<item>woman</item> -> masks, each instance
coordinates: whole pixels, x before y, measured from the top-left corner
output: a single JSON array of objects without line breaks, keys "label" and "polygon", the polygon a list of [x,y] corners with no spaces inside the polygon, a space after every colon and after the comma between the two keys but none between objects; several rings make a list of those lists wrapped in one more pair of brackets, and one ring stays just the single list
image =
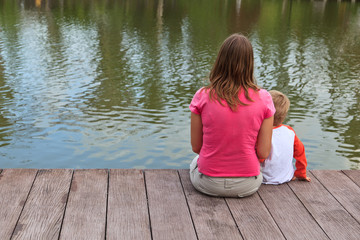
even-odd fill
[{"label": "woman", "polygon": [[239,34],[233,34],[224,41],[220,49],[216,60],[210,74],[210,84],[206,87],[199,89],[194,96],[190,105],[191,115],[191,143],[193,151],[199,155],[195,157],[190,166],[190,176],[192,184],[199,191],[212,196],[235,197],[242,197],[250,195],[256,192],[262,183],[259,160],[267,157],[270,153],[273,121],[273,117],[275,110],[270,94],[265,90],[258,87],[253,75],[254,67],[254,62],[252,45],[247,38]]}]

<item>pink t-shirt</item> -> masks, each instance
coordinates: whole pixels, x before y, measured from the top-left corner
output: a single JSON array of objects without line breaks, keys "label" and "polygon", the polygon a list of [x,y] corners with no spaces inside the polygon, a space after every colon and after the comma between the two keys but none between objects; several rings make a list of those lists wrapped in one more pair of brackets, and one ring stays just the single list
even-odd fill
[{"label": "pink t-shirt", "polygon": [[245,106],[238,105],[238,109],[235,113],[228,107],[226,102],[223,99],[224,107],[216,100],[209,100],[209,90],[202,88],[196,92],[189,107],[192,112],[201,116],[203,127],[203,143],[198,160],[198,170],[203,174],[214,177],[245,177],[256,176],[260,174],[260,165],[256,153],[255,147],[259,130],[264,119],[273,116],[275,110],[272,99],[269,93],[263,89],[256,91],[249,89],[249,96],[254,102],[246,100],[243,90],[239,94],[239,99],[244,103],[249,104]]}]

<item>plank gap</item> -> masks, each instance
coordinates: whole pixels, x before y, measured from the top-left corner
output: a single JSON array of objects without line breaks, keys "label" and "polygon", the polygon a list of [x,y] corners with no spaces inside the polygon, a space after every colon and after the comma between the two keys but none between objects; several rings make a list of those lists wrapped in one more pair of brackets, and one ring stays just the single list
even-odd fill
[{"label": "plank gap", "polygon": [[[358,170],[342,170],[343,173],[349,178],[359,187],[360,187],[360,171]],[[355,174],[350,174],[353,173]]]},{"label": "plank gap", "polygon": [[[303,205],[287,184],[282,184],[278,185],[268,185],[262,186],[259,190],[259,194],[262,198],[264,202],[267,206],[273,217],[282,231],[286,239],[329,239],[328,237],[309,213],[307,209],[305,209]],[[307,229],[307,231],[303,231],[303,229]],[[298,226],[295,229],[294,226]]]},{"label": "plank gap", "polygon": [[19,222],[19,221],[24,209],[30,195],[31,190],[32,190],[36,179],[38,174],[39,170],[37,170],[34,178],[30,188],[27,194],[27,195],[26,199],[22,207],[22,209],[20,213],[16,223],[13,231],[11,235],[10,239],[12,239],[15,232],[17,226]]},{"label": "plank gap", "polygon": [[261,196],[258,191],[256,193],[259,197],[262,202],[270,215],[276,225],[280,231],[284,238],[285,240],[286,238],[282,230],[276,220],[266,204]]},{"label": "plank gap", "polygon": [[196,236],[190,216],[181,184],[177,178],[178,174],[175,169],[154,169],[145,171],[148,192],[149,202],[149,207],[151,215],[153,235],[153,239],[165,239],[163,240],[172,239],[196,239]]},{"label": "plank gap", "polygon": [[62,221],[60,227],[60,229],[58,239],[59,240],[62,232],[62,229],[65,216],[67,205],[70,193],[70,191],[72,184],[74,173],[74,171],[72,171],[72,174],[70,182],[69,189],[67,195],[67,197],[64,209]]},{"label": "plank gap", "polygon": [[196,230],[198,239],[234,239],[243,240],[238,228],[229,210],[223,197],[213,197],[202,193],[195,189],[191,182],[189,170],[178,170],[180,175],[186,197],[188,201],[188,205],[193,218],[193,222]]},{"label": "plank gap", "polygon": [[[306,206],[301,200],[294,190],[293,189],[287,182],[286,184],[294,194],[299,201],[309,214],[317,224],[320,228],[325,234],[329,239],[331,239],[329,235],[328,237],[328,234],[323,228],[320,223],[319,223],[315,217],[309,210]],[[305,184],[307,183],[305,182],[304,182]]]},{"label": "plank gap", "polygon": [[184,195],[188,209],[190,216],[193,226],[195,233],[197,239],[199,239],[197,231],[195,227],[195,225],[191,211],[188,201],[187,196],[186,196],[182,180],[178,169],[177,171],[180,182]]},{"label": "plank gap", "polygon": [[147,206],[148,214],[149,224],[151,239],[153,239],[153,234],[152,229],[151,218],[149,205],[149,201],[148,192],[146,178],[145,171],[142,171],[144,182],[145,190],[146,198]]},{"label": "plank gap", "polygon": [[25,206],[18,222],[18,224],[13,234],[12,239],[58,239],[60,231],[60,225],[62,220],[65,207],[65,202],[70,184],[73,170],[69,169],[40,169],[38,172],[33,186]]},{"label": "plank gap", "polygon": [[104,239],[106,240],[107,238],[107,225],[108,213],[108,209],[109,193],[110,177],[110,172],[108,168],[107,170],[107,188],[106,199],[106,203],[105,220],[105,232]]},{"label": "plank gap", "polygon": [[357,239],[356,237],[360,231],[360,225],[356,221],[336,200],[310,172],[308,175],[313,180],[309,183],[297,181],[293,181],[288,184],[293,191],[303,203],[305,208],[310,212],[316,221],[330,239]]},{"label": "plank gap", "polygon": [[[360,216],[354,215],[357,214],[357,211],[351,212],[353,211],[350,211],[355,209],[351,207],[353,206],[345,206],[349,203],[347,198],[344,202],[344,200],[342,195],[343,193],[340,194],[340,196],[337,196],[336,192],[334,192],[330,189],[329,189],[331,186],[331,182],[327,188],[325,181],[324,184],[321,180],[321,176],[319,177],[316,172],[318,172],[321,170],[314,170],[316,171],[310,170],[311,173],[322,185],[331,195],[345,210],[347,212],[351,215],[350,216],[356,220],[359,225],[360,223]],[[327,172],[329,173],[333,172],[337,172],[342,173],[345,177],[349,179],[349,181],[353,183],[358,187],[358,186],[354,181],[341,171],[333,170],[322,170],[321,173]],[[340,187],[342,186],[337,186]]]},{"label": "plank gap", "polygon": [[320,180],[320,179],[317,178],[315,174],[312,173],[312,171],[310,171],[312,174],[321,184],[329,193],[345,210],[346,211],[360,224],[359,220],[358,222],[356,218],[356,217],[352,215],[352,213],[345,208],[345,207],[335,196]]},{"label": "plank gap", "polygon": [[223,198],[227,207],[234,222],[237,228],[242,239],[245,239],[242,233],[241,232],[237,222],[229,206],[228,202],[226,198]]},{"label": "plank gap", "polygon": [[106,209],[108,174],[107,169],[92,169],[86,170],[81,169],[74,171],[73,176],[72,185],[70,189],[69,198],[62,228],[62,232],[59,239],[87,239],[91,238],[98,239],[105,239]]}]

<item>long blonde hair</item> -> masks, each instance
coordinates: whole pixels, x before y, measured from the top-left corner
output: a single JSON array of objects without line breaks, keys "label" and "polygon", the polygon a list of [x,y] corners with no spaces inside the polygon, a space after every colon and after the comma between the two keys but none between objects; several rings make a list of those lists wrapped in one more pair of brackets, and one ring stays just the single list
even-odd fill
[{"label": "long blonde hair", "polygon": [[223,106],[222,99],[226,101],[231,110],[236,111],[239,104],[240,105],[248,105],[240,101],[238,96],[239,92],[243,90],[247,100],[254,101],[249,97],[248,88],[258,90],[259,88],[256,84],[255,78],[253,74],[254,70],[254,64],[253,49],[249,40],[244,36],[240,34],[231,34],[223,43],[220,49],[213,67],[210,73],[209,80],[210,78],[210,84],[205,89],[210,89],[210,99],[215,99]]}]

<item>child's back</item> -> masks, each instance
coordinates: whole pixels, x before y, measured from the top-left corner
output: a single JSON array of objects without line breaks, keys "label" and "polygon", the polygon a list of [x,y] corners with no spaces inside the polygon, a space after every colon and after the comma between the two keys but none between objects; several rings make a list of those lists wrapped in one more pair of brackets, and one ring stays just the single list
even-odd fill
[{"label": "child's back", "polygon": [[[296,135],[294,130],[289,126],[281,124],[285,118],[289,108],[290,102],[286,96],[280,92],[272,90],[268,92],[271,94],[276,110],[274,117],[274,126],[273,130],[271,151],[269,157],[262,162],[261,165],[263,177],[263,184],[281,184],[296,178],[308,181],[311,179],[306,176],[306,169],[307,163],[304,146]],[[293,157],[296,161],[295,165],[296,167],[296,172],[293,166]]]},{"label": "child's back", "polygon": [[[293,177],[295,171],[293,165],[293,158],[296,157],[297,161],[297,166],[296,175],[300,177],[304,175],[304,173],[306,177],[306,161],[304,148],[302,144],[296,136],[294,130],[290,127],[285,125],[281,125],[274,128],[272,138],[272,147],[271,152],[269,156],[265,161],[261,163],[263,178],[263,183],[268,184],[281,184],[290,181]],[[293,150],[296,149],[296,152]]]}]

